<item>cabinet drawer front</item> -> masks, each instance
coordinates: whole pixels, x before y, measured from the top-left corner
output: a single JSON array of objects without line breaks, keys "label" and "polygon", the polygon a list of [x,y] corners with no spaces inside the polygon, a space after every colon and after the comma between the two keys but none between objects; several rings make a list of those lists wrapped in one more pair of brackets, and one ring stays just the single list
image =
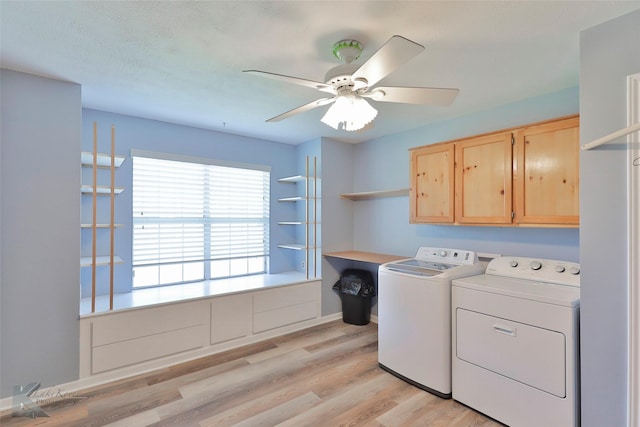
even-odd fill
[{"label": "cabinet drawer front", "polygon": [[254,309],[254,313],[257,313],[272,310],[317,300],[316,286],[318,282],[314,282],[305,284],[286,286],[261,292],[254,295],[253,299]]},{"label": "cabinet drawer front", "polygon": [[150,360],[202,347],[203,343],[203,325],[191,327],[125,341],[117,342],[93,348],[92,355],[92,370],[93,374]]},{"label": "cabinet drawer front", "polygon": [[127,312],[116,313],[105,316],[97,317],[93,322],[92,345],[94,347],[108,344],[162,333],[202,325],[207,317],[206,306],[195,303],[187,303],[140,310],[134,310]]},{"label": "cabinet drawer front", "polygon": [[295,323],[316,318],[318,316],[317,309],[317,301],[311,301],[274,310],[254,313],[254,321],[253,332],[257,333],[283,326],[289,325]]},{"label": "cabinet drawer front", "polygon": [[456,313],[457,326],[456,333],[457,357],[480,367],[562,398],[566,397],[565,347],[566,338],[562,333],[500,318],[457,308]]}]

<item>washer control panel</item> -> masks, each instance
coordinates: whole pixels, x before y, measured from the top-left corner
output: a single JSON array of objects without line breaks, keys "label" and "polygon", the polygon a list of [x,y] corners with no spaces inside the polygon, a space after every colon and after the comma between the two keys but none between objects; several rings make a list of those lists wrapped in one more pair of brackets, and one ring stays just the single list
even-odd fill
[{"label": "washer control panel", "polygon": [[532,280],[540,282],[557,284],[571,286],[580,286],[580,267],[578,263],[563,261],[538,258],[516,257],[505,256],[492,259],[489,263],[486,270],[486,274]]},{"label": "washer control panel", "polygon": [[462,265],[469,265],[477,262],[477,257],[476,252],[456,249],[444,248],[422,247],[418,249],[415,259],[421,261],[436,262],[445,264]]}]

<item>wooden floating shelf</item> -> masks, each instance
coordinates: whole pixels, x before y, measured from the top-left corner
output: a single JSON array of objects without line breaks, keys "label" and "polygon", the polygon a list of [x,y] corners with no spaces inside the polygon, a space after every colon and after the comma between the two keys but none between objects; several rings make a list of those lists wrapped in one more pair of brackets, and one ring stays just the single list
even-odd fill
[{"label": "wooden floating shelf", "polygon": [[342,251],[340,252],[336,252],[324,253],[323,256],[344,259],[354,261],[358,261],[378,264],[382,264],[403,259],[407,259],[408,257],[394,255],[375,253],[360,251]]},{"label": "wooden floating shelf", "polygon": [[365,200],[377,198],[409,196],[409,188],[404,189],[388,190],[361,192],[341,194],[340,197],[344,199],[355,200],[353,201],[361,200]]},{"label": "wooden floating shelf", "polygon": [[[111,167],[111,156],[107,154],[97,153],[97,166],[102,167]],[[81,152],[81,164],[84,166],[93,166],[93,153],[89,152]],[[114,158],[114,167],[120,167],[124,161],[126,157],[115,155]]]},{"label": "wooden floating shelf", "polygon": [[[96,266],[106,266],[110,265],[110,256],[97,256],[96,259]],[[80,262],[81,267],[92,267],[92,257],[88,257],[81,257]],[[114,256],[114,264],[119,264],[124,263],[124,260],[118,256]]]},{"label": "wooden floating shelf", "polygon": [[[96,193],[100,195],[107,195],[111,194],[111,187],[107,186],[97,186],[96,189]],[[89,185],[82,185],[81,188],[81,192],[84,194],[92,194],[93,192],[93,186]],[[124,187],[115,187],[114,192],[115,194],[119,194],[123,192],[124,191]]]}]

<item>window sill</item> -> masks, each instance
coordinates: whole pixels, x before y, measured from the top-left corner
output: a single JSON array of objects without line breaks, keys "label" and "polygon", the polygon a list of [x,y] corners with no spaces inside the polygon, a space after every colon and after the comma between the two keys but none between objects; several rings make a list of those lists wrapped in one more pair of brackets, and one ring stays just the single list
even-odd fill
[{"label": "window sill", "polygon": [[129,293],[114,294],[114,309],[109,311],[109,295],[105,295],[96,297],[96,312],[91,314],[91,297],[82,298],[80,302],[80,317],[85,317],[107,313],[114,311],[128,310],[152,306],[239,293],[320,280],[322,278],[306,279],[306,273],[293,271],[284,273],[247,276],[227,279],[213,280],[178,285],[141,289],[136,289]]}]

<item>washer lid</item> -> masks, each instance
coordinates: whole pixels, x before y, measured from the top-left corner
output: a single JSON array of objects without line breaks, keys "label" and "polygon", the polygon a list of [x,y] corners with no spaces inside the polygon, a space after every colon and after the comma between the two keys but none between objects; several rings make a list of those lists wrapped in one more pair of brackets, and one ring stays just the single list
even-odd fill
[{"label": "washer lid", "polygon": [[465,288],[485,292],[532,300],[551,304],[572,307],[578,307],[580,298],[580,289],[577,287],[539,282],[531,280],[512,278],[484,274],[453,280],[452,285],[456,287]]},{"label": "washer lid", "polygon": [[425,276],[431,276],[439,274],[451,268],[456,267],[455,265],[418,260],[419,259],[409,259],[402,261],[394,262],[386,264],[386,268],[391,271],[395,271],[403,273]]}]

